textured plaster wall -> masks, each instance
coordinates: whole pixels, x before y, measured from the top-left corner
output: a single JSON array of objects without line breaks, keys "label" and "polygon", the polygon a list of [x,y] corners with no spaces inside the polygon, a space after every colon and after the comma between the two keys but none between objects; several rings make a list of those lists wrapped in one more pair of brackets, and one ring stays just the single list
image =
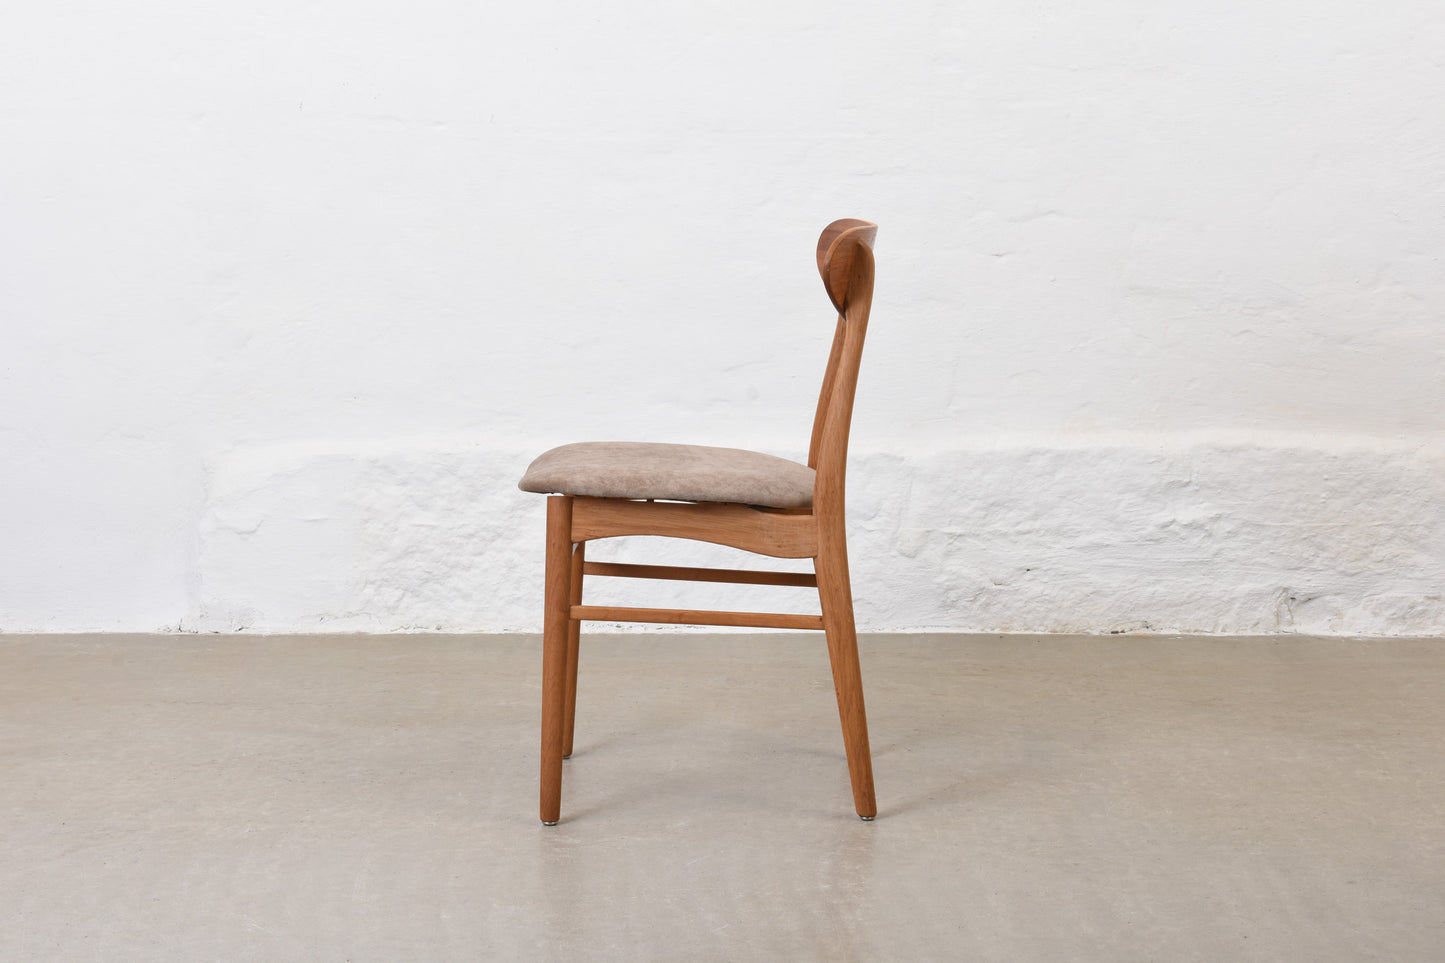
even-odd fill
[{"label": "textured plaster wall", "polygon": [[[817,229],[837,215],[879,221],[879,284],[850,472],[859,619],[869,629],[1445,634],[1445,287],[1439,250],[1445,234],[1445,21],[1436,2],[1168,4],[1093,0],[1054,9],[997,3],[610,4],[603,8],[423,3],[94,4],[61,2],[8,11],[0,52],[0,630],[509,630],[538,625],[542,501],[512,487],[531,455],[564,440],[611,437],[740,445],[801,456],[831,322],[810,258]],[[808,599],[776,589],[705,588],[691,600],[804,608]],[[596,553],[680,560],[676,548],[623,543]],[[673,585],[606,587],[618,600],[674,598]]]}]

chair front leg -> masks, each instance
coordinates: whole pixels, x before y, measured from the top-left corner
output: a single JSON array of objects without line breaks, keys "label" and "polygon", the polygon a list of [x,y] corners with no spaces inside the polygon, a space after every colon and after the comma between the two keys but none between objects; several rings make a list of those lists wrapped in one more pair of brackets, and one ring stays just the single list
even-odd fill
[{"label": "chair front leg", "polygon": [[864,820],[874,819],[877,811],[848,567],[846,541],[841,525],[833,526],[825,522],[820,528],[819,554],[815,559],[819,594],[856,812]]},{"label": "chair front leg", "polygon": [[[564,715],[563,757],[569,759],[573,752],[579,652],[580,648],[580,620],[571,619],[569,613],[567,645],[566,691]],[[586,542],[577,542],[573,548],[571,554],[569,599],[572,606],[582,604],[583,572]]]},{"label": "chair front leg", "polygon": [[559,820],[561,791],[569,625],[573,544],[571,538],[572,497],[568,496],[549,496],[547,500],[546,550],[544,601],[540,789],[540,818],[545,825],[555,825]]}]

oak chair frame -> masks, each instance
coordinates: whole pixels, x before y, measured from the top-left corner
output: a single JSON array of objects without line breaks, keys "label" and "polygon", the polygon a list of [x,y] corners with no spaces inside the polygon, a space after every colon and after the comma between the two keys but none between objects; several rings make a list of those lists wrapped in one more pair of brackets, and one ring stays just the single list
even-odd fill
[{"label": "oak chair frame", "polygon": [[[811,508],[776,509],[728,503],[652,501],[554,494],[547,498],[541,738],[540,815],[543,824],[554,825],[559,821],[563,760],[572,755],[581,621],[597,620],[823,630],[826,637],[856,812],[865,821],[877,813],[850,584],[845,527],[845,482],[848,442],[856,385],[873,295],[875,224],[848,218],[831,223],[818,238],[817,265],[838,317],[812,429],[808,465],[816,471]],[[587,575],[815,587],[819,593],[821,615],[617,607],[582,604],[583,581]],[[626,535],[656,535],[706,541],[772,557],[812,559],[814,574],[590,562],[585,557],[587,541]]]}]

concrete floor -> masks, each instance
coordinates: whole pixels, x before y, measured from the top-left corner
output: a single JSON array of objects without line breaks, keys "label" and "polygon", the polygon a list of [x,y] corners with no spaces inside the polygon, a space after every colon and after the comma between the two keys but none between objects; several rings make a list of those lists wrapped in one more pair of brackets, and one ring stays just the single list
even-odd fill
[{"label": "concrete floor", "polygon": [[562,825],[544,829],[535,818],[539,649],[534,637],[0,637],[0,957],[9,960],[608,960],[1445,960],[1445,641],[1398,640],[880,636],[862,640],[881,814],[872,824],[854,817],[822,639],[796,635],[585,637],[576,757],[567,763]]}]

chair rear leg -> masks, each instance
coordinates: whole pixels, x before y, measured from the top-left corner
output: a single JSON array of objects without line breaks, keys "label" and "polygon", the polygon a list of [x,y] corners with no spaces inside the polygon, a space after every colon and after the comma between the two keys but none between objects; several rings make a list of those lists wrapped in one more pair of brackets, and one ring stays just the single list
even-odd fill
[{"label": "chair rear leg", "polygon": [[815,561],[822,612],[856,810],[861,819],[872,820],[877,812],[867,727],[845,541],[841,532],[831,537],[821,532],[820,551]]},{"label": "chair rear leg", "polygon": [[570,612],[572,556],[571,528],[572,498],[568,496],[549,496],[547,502],[545,584],[544,598],[540,789],[540,818],[545,825],[556,825],[560,814],[568,639]]},{"label": "chair rear leg", "polygon": [[[570,758],[573,752],[580,638],[580,620],[571,619],[569,614],[567,637],[567,661],[565,706],[564,711],[563,758]],[[569,601],[571,605],[578,605],[582,603],[583,567],[585,559],[585,542],[577,542],[572,550],[571,556]]]}]

